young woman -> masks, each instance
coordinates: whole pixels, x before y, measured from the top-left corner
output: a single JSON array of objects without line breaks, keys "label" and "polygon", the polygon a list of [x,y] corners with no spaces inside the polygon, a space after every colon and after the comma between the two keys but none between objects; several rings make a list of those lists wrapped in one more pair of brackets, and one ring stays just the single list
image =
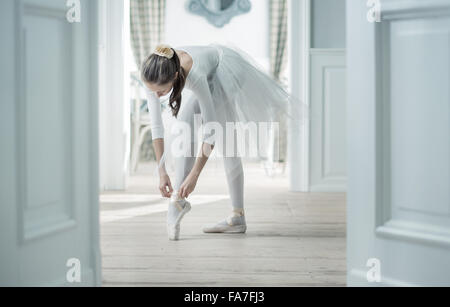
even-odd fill
[{"label": "young woman", "polygon": [[[230,145],[229,136],[216,139],[217,127],[225,129],[226,123],[273,122],[275,114],[281,112],[299,118],[300,114],[299,110],[300,104],[267,74],[246,54],[241,50],[216,44],[206,46],[187,46],[174,49],[166,45],[159,45],[153,53],[143,63],[141,72],[143,81],[147,88],[146,92],[151,120],[152,137],[160,174],[160,189],[162,196],[170,199],[167,217],[167,229],[170,240],[178,240],[180,235],[180,223],[185,214],[192,208],[186,199],[195,189],[199,177],[212,151],[217,149],[223,156],[232,207],[232,215],[217,224],[203,228],[204,233],[245,233],[247,229],[244,208],[244,176],[241,158],[237,155],[224,154]],[[161,112],[160,97],[170,94],[169,105],[177,122],[185,132],[182,139],[183,147],[182,154],[171,154],[171,148],[164,140],[164,130]],[[200,115],[204,126],[200,154],[196,154],[195,117]],[[175,176],[173,186],[165,167],[165,160],[170,154],[174,156]],[[183,100],[182,92],[186,88],[190,89],[194,95],[188,100]]]}]

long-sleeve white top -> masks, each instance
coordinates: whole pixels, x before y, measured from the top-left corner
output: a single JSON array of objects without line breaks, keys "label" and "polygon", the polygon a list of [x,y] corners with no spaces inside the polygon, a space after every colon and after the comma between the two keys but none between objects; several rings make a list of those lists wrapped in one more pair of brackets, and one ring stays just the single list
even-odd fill
[{"label": "long-sleeve white top", "polygon": [[[188,75],[185,87],[191,90],[198,100],[204,125],[217,122],[217,116],[208,81],[208,77],[214,73],[220,61],[220,56],[218,51],[214,47],[208,46],[187,46],[174,49],[187,52],[193,58],[193,65]],[[152,135],[152,140],[164,138],[164,128],[161,111],[161,104],[160,99],[157,94],[151,91],[146,86],[146,91],[148,110],[150,115]],[[215,141],[213,136],[203,133],[203,142],[214,145]]]}]

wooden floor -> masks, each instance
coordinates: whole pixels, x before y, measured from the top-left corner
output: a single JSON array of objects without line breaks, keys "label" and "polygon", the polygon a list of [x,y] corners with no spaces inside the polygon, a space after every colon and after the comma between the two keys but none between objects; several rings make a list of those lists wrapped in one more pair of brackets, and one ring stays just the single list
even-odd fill
[{"label": "wooden floor", "polygon": [[222,220],[230,211],[225,176],[220,164],[212,161],[199,181],[195,196],[190,199],[194,209],[184,218],[182,225],[182,240],[173,243],[167,239],[165,224],[165,210],[167,202],[159,197],[156,189],[157,181],[152,171],[154,165],[142,165],[137,175],[132,177],[129,190],[125,192],[109,192],[101,195],[101,235],[103,278],[103,286],[344,286],[346,270],[345,225],[345,194],[336,193],[304,194],[287,192],[288,183],[286,176],[273,179],[266,177],[263,170],[256,163],[246,167],[246,213],[248,232],[244,235],[208,235],[201,232],[202,225]]}]

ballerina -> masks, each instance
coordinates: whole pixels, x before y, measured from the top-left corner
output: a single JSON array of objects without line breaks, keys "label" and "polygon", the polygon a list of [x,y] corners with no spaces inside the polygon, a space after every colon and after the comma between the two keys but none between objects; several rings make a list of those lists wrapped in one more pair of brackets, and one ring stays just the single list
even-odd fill
[{"label": "ballerina", "polygon": [[[195,189],[199,176],[214,149],[222,153],[232,207],[231,216],[217,223],[203,228],[204,233],[245,233],[247,229],[244,207],[244,174],[241,157],[234,152],[230,155],[225,153],[230,141],[217,138],[216,129],[205,129],[212,126],[225,129],[226,123],[273,122],[275,118],[274,114],[284,113],[295,119],[300,119],[299,103],[267,74],[246,54],[241,50],[217,44],[211,44],[207,46],[187,46],[174,49],[167,45],[159,45],[155,50],[144,62],[141,69],[142,79],[145,85],[151,124],[152,138],[156,156],[160,178],[159,188],[162,196],[170,199],[167,216],[167,232],[170,240],[178,240],[180,236],[180,222],[191,209],[191,205],[186,199]],[[162,118],[160,97],[170,94],[169,106],[178,125],[184,130],[182,154],[173,155],[165,139],[165,132]],[[200,116],[204,127],[201,138],[201,150],[196,155],[196,117]],[[175,175],[173,187],[165,166],[166,159],[174,155]],[[194,95],[189,100],[183,100],[182,92],[185,88],[190,89]]]}]

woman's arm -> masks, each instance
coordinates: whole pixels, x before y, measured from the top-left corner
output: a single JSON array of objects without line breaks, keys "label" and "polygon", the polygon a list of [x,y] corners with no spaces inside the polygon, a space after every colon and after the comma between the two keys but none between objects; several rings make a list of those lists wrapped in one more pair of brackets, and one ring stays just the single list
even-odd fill
[{"label": "woman's arm", "polygon": [[170,179],[168,175],[165,167],[165,163],[160,164],[164,153],[164,139],[160,138],[153,140],[153,146],[155,151],[156,159],[158,164],[158,168],[160,177],[160,183],[159,188],[162,196],[168,198],[170,198],[173,192],[173,190]]},{"label": "woman's arm", "polygon": [[[202,149],[200,155],[196,160],[193,168],[181,186],[178,194],[183,198],[188,197],[194,190],[198,180],[214,148],[215,142],[215,135],[211,133],[204,131]],[[204,125],[217,125],[217,119],[216,112],[209,87],[206,77],[200,77],[195,83],[192,89],[196,95],[198,99]]]},{"label": "woman's arm", "polygon": [[214,146],[207,143],[203,143],[202,150],[200,156],[196,160],[192,169],[190,173],[183,183],[180,188],[179,195],[180,197],[185,198],[189,196],[194,190],[196,186],[199,177],[202,171],[208,160],[211,153],[214,148]]},{"label": "woman's arm", "polygon": [[[179,195],[184,198],[189,196],[194,190],[198,179],[214,148],[215,142],[215,135],[204,131],[203,138],[202,150],[199,157],[198,156],[192,170],[180,188]],[[213,126],[218,124],[216,113],[208,83],[206,77],[200,77],[195,83],[193,90],[198,99],[204,125],[207,126],[208,124]]]},{"label": "woman's arm", "polygon": [[165,162],[161,163],[164,153],[164,128],[162,119],[160,99],[152,92],[148,89],[145,89],[147,100],[147,104],[150,117],[153,145],[155,152],[156,158],[158,165],[158,169],[160,177],[160,181],[159,188],[162,196],[167,198],[171,197],[173,190],[169,177],[165,168]]},{"label": "woman's arm", "polygon": [[161,166],[161,162],[164,152],[164,139],[160,138],[153,140],[153,145],[158,165],[158,169],[160,176],[162,175],[166,175],[167,173],[165,166],[165,164],[164,162]]}]

